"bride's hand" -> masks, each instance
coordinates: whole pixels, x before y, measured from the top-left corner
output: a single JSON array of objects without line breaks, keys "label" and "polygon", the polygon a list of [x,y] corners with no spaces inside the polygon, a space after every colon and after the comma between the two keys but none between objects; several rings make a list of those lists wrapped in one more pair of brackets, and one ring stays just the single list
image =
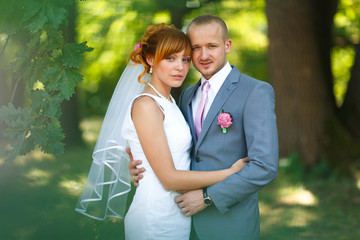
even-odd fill
[{"label": "bride's hand", "polygon": [[234,173],[238,172],[242,169],[243,169],[246,164],[250,162],[249,161],[248,157],[244,158],[238,160],[231,166],[231,170],[235,171],[234,172]]}]

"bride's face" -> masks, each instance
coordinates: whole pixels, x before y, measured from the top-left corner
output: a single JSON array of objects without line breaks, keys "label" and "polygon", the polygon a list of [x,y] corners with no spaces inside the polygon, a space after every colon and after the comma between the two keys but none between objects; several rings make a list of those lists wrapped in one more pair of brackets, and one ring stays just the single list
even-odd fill
[{"label": "bride's face", "polygon": [[184,80],[189,70],[190,64],[190,55],[184,55],[185,50],[180,51],[182,52],[172,54],[161,61],[153,67],[152,78],[153,80],[157,79],[170,87],[180,87]]}]

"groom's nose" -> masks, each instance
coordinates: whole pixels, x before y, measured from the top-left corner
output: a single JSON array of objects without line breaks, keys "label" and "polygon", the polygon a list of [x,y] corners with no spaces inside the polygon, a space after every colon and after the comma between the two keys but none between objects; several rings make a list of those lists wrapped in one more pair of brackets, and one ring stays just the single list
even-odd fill
[{"label": "groom's nose", "polygon": [[205,48],[201,48],[200,52],[200,56],[201,60],[205,60],[208,59],[209,55],[209,53],[207,49],[208,48],[203,47]]}]

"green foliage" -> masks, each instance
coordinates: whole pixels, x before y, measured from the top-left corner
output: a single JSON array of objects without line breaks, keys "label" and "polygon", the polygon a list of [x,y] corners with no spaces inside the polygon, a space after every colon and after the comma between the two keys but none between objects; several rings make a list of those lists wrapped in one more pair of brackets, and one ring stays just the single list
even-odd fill
[{"label": "green foliage", "polygon": [[[11,141],[10,159],[12,159],[18,155],[23,155],[39,146],[44,153],[61,154],[64,148],[62,141],[64,137],[59,119],[61,112],[60,103],[70,98],[74,93],[76,84],[82,81],[83,77],[78,71],[84,54],[93,50],[84,42],[80,44],[74,43],[65,43],[61,29],[67,24],[67,8],[76,6],[71,5],[72,1],[26,0],[28,1],[0,1],[0,34],[6,35],[7,41],[17,46],[18,51],[8,53],[7,57],[14,61],[9,64],[11,81],[15,83],[10,103],[6,106],[2,106],[0,110],[0,120],[7,126],[2,135]],[[15,95],[25,95],[25,105],[15,108],[12,102]],[[25,86],[25,92],[18,91],[17,87],[20,82]],[[3,50],[7,51],[5,43]]]},{"label": "green foliage", "polygon": [[331,52],[332,70],[334,81],[333,87],[334,91],[334,95],[336,100],[337,106],[342,106],[343,102],[347,89],[348,82],[351,76],[351,68],[353,65],[355,54],[355,50],[353,46],[344,46],[346,47],[334,46]]},{"label": "green foliage", "polygon": [[334,17],[335,31],[336,38],[335,40],[337,45],[342,45],[350,43],[357,44],[360,40],[360,27],[359,29],[360,21],[360,2],[357,0],[339,0],[338,10]]},{"label": "green foliage", "polygon": [[154,4],[148,0],[127,1],[109,0],[93,0],[91,1],[82,1],[78,3],[77,36],[80,41],[88,40],[89,45],[93,46],[95,49],[92,54],[87,55],[82,66],[82,71],[85,75],[84,80],[80,85],[81,108],[84,112],[81,115],[104,115],[111,96],[118,80],[127,63],[130,52],[133,48],[134,44],[138,42],[146,27],[152,23],[152,18],[157,16]]},{"label": "green foliage", "polygon": [[293,153],[288,156],[290,157],[284,158],[279,160],[279,172],[283,171],[287,173],[291,178],[292,182],[299,182],[303,180],[305,175],[305,168],[304,163],[300,160],[300,156],[296,153]]},{"label": "green foliage", "polygon": [[338,107],[341,107],[347,90],[347,86],[351,76],[350,72],[354,62],[355,52],[354,46],[360,42],[360,2],[357,0],[339,0],[338,10],[334,17],[334,33],[335,37],[334,46],[331,51],[332,70],[334,79],[334,94]]},{"label": "green foliage", "polygon": [[[266,53],[268,45],[266,17],[264,12],[265,2],[261,0],[233,0],[221,1],[217,0],[203,1],[141,0],[127,1],[105,0],[80,1],[77,29],[79,40],[88,40],[89,44],[96,48],[92,54],[86,56],[82,70],[85,76],[83,81],[80,85],[82,111],[87,110],[81,114],[84,116],[103,115],[105,111],[117,81],[127,62],[128,56],[134,45],[139,39],[148,25],[163,22],[168,24],[173,23],[174,17],[182,16],[183,31],[192,19],[201,14],[215,14],[225,19],[230,30],[230,37],[232,41],[232,48],[228,58],[230,63],[237,66],[242,72],[258,79],[268,81],[267,72]],[[192,66],[182,88],[197,81],[201,76]],[[186,12],[184,8],[191,9]]]},{"label": "green foliage", "polygon": [[303,161],[298,153],[291,153],[287,158],[283,158],[279,160],[279,171],[281,174],[286,173],[289,179],[292,183],[297,183],[305,181],[311,181],[320,179],[328,181],[334,181],[338,180],[342,177],[346,177],[346,175],[341,175],[336,167],[330,165],[328,160],[323,159],[314,165],[309,168],[305,165],[304,161]]}]

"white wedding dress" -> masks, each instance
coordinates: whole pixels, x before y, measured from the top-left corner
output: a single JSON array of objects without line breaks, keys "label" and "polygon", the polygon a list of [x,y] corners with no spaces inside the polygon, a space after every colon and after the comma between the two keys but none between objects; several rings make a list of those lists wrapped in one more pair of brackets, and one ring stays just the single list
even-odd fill
[{"label": "white wedding dress", "polygon": [[[174,191],[169,191],[165,190],[153,171],[148,162],[141,147],[131,116],[131,108],[130,106],[122,130],[122,136],[126,139],[135,160],[142,160],[142,165],[146,170],[144,176],[136,190],[133,200],[124,220],[126,240],[164,239],[169,240],[185,240],[189,239],[191,224],[191,218],[183,215],[173,199],[179,194]],[[149,94],[142,94],[137,97],[146,95],[154,99],[165,116],[163,123],[168,143],[176,169],[181,170],[190,170],[190,162],[191,136],[189,127],[177,105],[165,99]]]}]

